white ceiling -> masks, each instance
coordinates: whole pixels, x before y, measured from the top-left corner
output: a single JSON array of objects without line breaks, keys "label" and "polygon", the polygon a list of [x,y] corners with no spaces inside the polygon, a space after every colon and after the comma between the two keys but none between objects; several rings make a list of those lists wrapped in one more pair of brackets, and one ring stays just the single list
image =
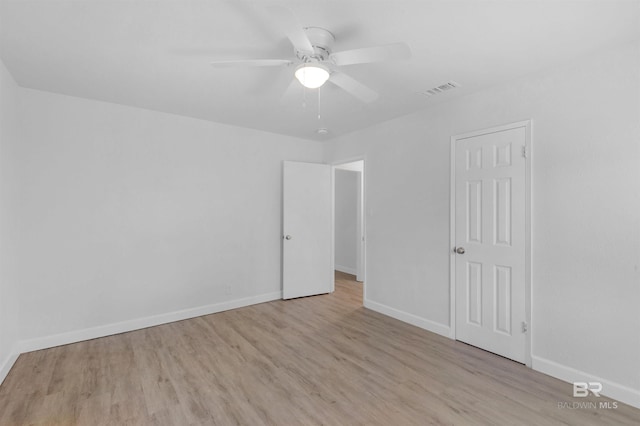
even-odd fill
[{"label": "white ceiling", "polygon": [[[328,28],[336,36],[334,51],[406,41],[414,55],[407,62],[353,65],[343,70],[380,93],[378,101],[366,105],[329,83],[321,89],[320,117],[318,121],[317,93],[309,90],[303,107],[303,90],[283,101],[282,94],[292,79],[293,68],[215,69],[208,64],[212,59],[273,58],[293,58],[293,49],[281,30],[272,24],[263,6],[272,1],[208,0],[138,1],[0,0],[0,52],[4,62],[20,86],[134,106],[311,139],[327,139],[362,128],[561,63],[595,51],[640,38],[640,1],[591,1],[535,1],[283,0],[276,3],[292,8],[302,25]],[[418,93],[453,79],[463,87],[431,98]],[[320,126],[330,129],[326,136],[315,134]]]}]

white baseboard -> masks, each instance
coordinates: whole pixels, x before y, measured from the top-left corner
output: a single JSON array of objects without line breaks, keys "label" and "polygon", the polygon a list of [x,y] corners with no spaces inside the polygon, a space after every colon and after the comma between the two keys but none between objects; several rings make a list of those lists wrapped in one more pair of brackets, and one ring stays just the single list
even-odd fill
[{"label": "white baseboard", "polygon": [[14,352],[8,355],[8,356],[0,366],[0,384],[3,384],[2,383],[15,363],[18,358],[19,354],[18,352],[14,351]]},{"label": "white baseboard", "polygon": [[[600,382],[603,387],[601,394],[637,408],[640,408],[640,391],[579,370],[534,355],[532,358],[532,369],[570,383],[577,382]],[[566,398],[571,399],[573,394],[568,394]]]},{"label": "white baseboard", "polygon": [[50,348],[54,347],[131,331],[215,313],[280,299],[282,298],[282,292],[273,292],[265,294],[224,302],[157,315],[84,329],[34,339],[19,341],[14,347],[14,351],[0,367],[0,385],[21,353]]},{"label": "white baseboard", "polygon": [[345,273],[353,275],[357,275],[357,270],[354,268],[344,266],[335,264],[334,269],[336,270]]},{"label": "white baseboard", "polygon": [[413,325],[429,331],[450,338],[450,327],[433,321],[428,320],[406,312],[366,299],[364,301],[364,307],[375,311],[399,320]]}]

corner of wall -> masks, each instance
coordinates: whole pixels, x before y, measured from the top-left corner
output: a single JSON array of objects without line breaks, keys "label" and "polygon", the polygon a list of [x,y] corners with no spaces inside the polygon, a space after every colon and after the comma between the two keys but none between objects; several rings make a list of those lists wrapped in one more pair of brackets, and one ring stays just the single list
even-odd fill
[{"label": "corner of wall", "polygon": [[7,247],[11,245],[11,233],[14,229],[13,224],[9,222],[12,216],[6,213],[8,208],[11,204],[10,195],[7,190],[7,184],[13,183],[13,179],[7,177],[11,171],[10,157],[8,154],[10,146],[18,136],[17,123],[19,87],[8,69],[0,58],[0,384],[8,373],[18,356],[14,351],[17,337],[14,328],[16,322],[14,317],[16,304],[15,300],[11,300],[14,294],[15,282],[8,268],[9,263],[6,259]]},{"label": "corner of wall", "polygon": [[0,386],[8,375],[11,369],[17,360],[20,354],[16,351],[12,351],[0,365]]}]

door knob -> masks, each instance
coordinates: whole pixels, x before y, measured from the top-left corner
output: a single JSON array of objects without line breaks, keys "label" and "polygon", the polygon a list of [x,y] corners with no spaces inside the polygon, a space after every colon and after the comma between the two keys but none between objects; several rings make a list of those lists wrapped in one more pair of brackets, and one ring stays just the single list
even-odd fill
[{"label": "door knob", "polygon": [[292,236],[291,235],[287,235],[284,237],[287,241],[288,240],[292,239]]},{"label": "door knob", "polygon": [[465,253],[465,249],[462,247],[457,247],[455,250],[456,253],[459,254],[463,254]]}]

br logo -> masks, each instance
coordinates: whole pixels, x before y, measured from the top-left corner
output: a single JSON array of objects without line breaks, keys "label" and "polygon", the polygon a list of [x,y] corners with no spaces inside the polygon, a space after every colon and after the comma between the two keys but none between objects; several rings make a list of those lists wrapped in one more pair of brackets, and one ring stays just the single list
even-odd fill
[{"label": "br logo", "polygon": [[573,397],[587,397],[590,391],[594,396],[599,397],[603,387],[600,382],[573,382]]}]

